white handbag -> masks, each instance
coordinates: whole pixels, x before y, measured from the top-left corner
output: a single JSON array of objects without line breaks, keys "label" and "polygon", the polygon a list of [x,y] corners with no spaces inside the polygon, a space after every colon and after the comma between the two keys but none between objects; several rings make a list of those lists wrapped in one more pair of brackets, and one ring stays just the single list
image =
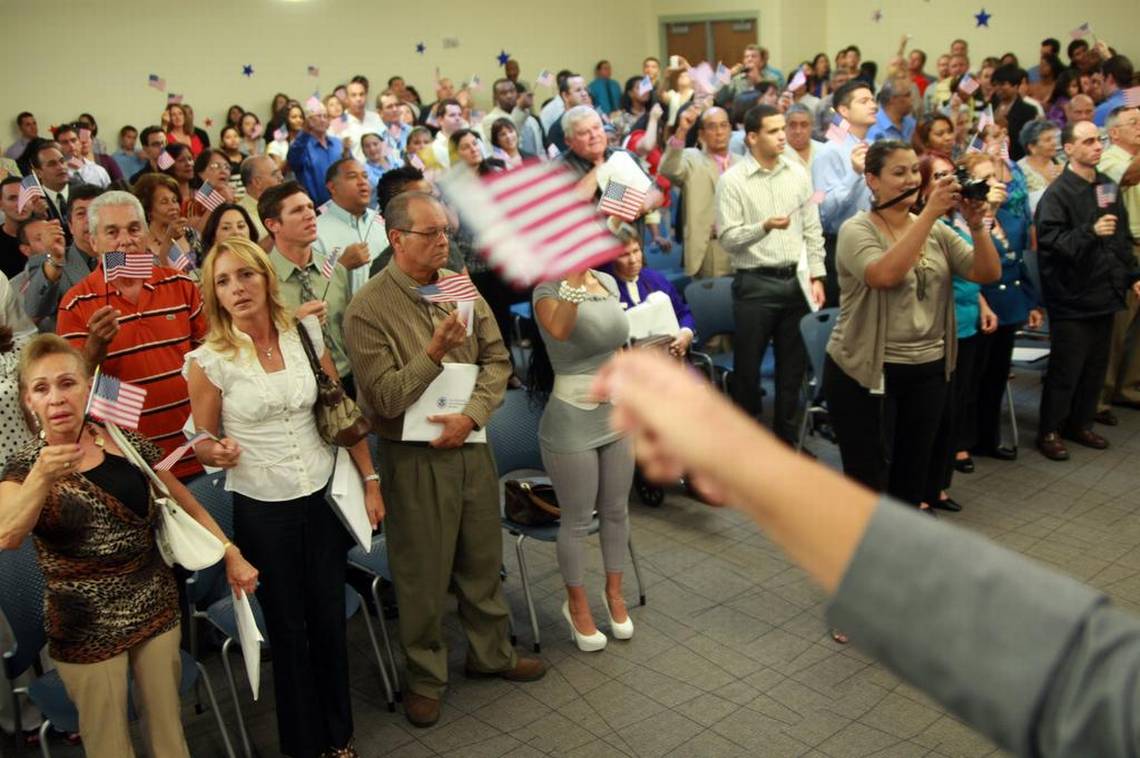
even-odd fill
[{"label": "white handbag", "polygon": [[177,504],[164,484],[116,425],[110,422],[103,422],[106,429],[127,460],[148,475],[154,489],[154,497],[160,513],[159,522],[155,529],[157,547],[165,562],[170,566],[177,564],[188,570],[195,571],[207,568],[222,559],[225,551],[221,541]]}]

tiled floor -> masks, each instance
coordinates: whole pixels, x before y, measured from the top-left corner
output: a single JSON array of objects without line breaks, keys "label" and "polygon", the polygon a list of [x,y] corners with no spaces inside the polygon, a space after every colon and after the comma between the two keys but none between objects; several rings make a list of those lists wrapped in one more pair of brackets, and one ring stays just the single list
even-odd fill
[{"label": "tiled floor", "polygon": [[[527,549],[549,675],[541,682],[525,685],[463,679],[463,640],[456,624],[451,622],[453,680],[440,724],[426,731],[411,728],[400,713],[388,713],[361,620],[352,622],[353,688],[358,750],[365,756],[610,756],[980,756],[998,753],[994,746],[851,647],[833,644],[822,625],[822,595],[748,522],[732,511],[708,508],[676,492],[658,509],[631,505],[633,532],[646,584],[649,604],[633,611],[637,632],[632,642],[613,642],[600,654],[581,654],[569,643],[559,611],[563,593],[551,545],[531,544]],[[1105,590],[1127,609],[1140,610],[1140,483],[1140,412],[1120,409],[1121,426],[1103,431],[1114,445],[1104,453],[1076,448],[1069,463],[1051,463],[1025,445],[1018,462],[979,461],[975,474],[957,476],[953,493],[967,509],[950,519]],[[250,705],[246,688],[241,690],[248,723],[260,756],[276,755],[275,716],[267,666],[260,703]],[[194,756],[221,756],[220,741],[210,715],[195,715],[188,705],[185,720]],[[531,642],[512,545],[506,543],[507,589],[522,644]],[[1025,373],[1015,383],[1024,440],[1033,440],[1038,375]],[[596,542],[590,542],[590,595],[601,587],[601,567]],[[818,439],[809,446],[834,465],[835,448]],[[215,655],[207,663],[217,689],[224,689],[221,667]],[[233,727],[230,697],[219,692],[224,714]],[[632,572],[628,575],[627,598],[636,599]]]}]

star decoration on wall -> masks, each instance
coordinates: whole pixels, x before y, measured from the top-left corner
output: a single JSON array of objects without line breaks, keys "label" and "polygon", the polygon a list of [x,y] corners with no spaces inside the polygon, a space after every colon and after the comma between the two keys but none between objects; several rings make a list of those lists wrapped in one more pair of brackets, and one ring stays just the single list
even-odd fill
[{"label": "star decoration on wall", "polygon": [[878,9],[873,12],[871,16],[871,20],[876,23],[881,22],[883,15],[882,10]]},{"label": "star decoration on wall", "polygon": [[976,27],[989,27],[989,21],[992,15],[986,12],[984,8],[980,12],[975,14],[976,23]]},{"label": "star decoration on wall", "polygon": [[254,71],[252,64],[246,64],[242,66],[242,75],[248,77],[253,77]]},{"label": "star decoration on wall", "polygon": [[509,54],[504,51],[506,50],[501,50],[497,57],[498,63],[501,66],[505,66],[510,58]]},{"label": "star decoration on wall", "polygon": [[415,47],[417,54],[424,54],[426,50],[426,45],[422,42],[418,42]]}]

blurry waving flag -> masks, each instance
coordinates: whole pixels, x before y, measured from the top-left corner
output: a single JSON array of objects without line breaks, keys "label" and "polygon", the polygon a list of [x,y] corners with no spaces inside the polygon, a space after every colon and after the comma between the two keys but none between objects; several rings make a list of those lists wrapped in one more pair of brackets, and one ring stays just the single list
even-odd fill
[{"label": "blurry waving flag", "polygon": [[477,288],[466,274],[458,274],[439,279],[434,283],[419,287],[418,292],[428,302],[460,302],[476,300],[479,296]]},{"label": "blurry waving flag", "polygon": [[287,141],[288,137],[288,131],[284,127],[280,127],[274,131],[273,136],[275,141]]},{"label": "blurry waving flag", "polygon": [[715,93],[717,86],[715,74],[708,62],[703,62],[688,71],[694,88],[698,93],[711,94]]},{"label": "blurry waving flag", "polygon": [[21,180],[17,203],[18,212],[22,214],[27,205],[36,198],[45,198],[44,193],[34,173],[28,173],[30,174]]},{"label": "blurry waving flag", "polygon": [[971,96],[978,89],[980,85],[976,79],[972,75],[968,73],[963,74],[959,82],[958,91],[967,96]]},{"label": "blurry waving flag", "polygon": [[165,171],[175,164],[175,159],[164,149],[157,158],[156,163],[160,171]]},{"label": "blurry waving flag", "polygon": [[850,124],[839,113],[835,113],[827,130],[825,135],[827,140],[831,142],[844,142],[849,134]]},{"label": "blurry waving flag", "polygon": [[[1010,162],[1009,151],[1009,143],[1008,139],[1004,139],[999,142],[992,143],[985,148],[985,152],[996,158],[999,158],[1008,164]],[[982,137],[979,134],[979,139]]]},{"label": "blurry waving flag", "polygon": [[816,206],[822,203],[826,195],[825,191],[821,190],[817,190],[813,192],[792,211],[792,213],[804,210],[810,207]]},{"label": "blurry waving flag", "polygon": [[1123,103],[1124,107],[1133,108],[1140,107],[1140,86],[1135,86],[1124,90]]},{"label": "blurry waving flag", "polygon": [[730,69],[722,63],[718,62],[715,74],[718,82],[722,85],[726,85],[730,83],[732,75]]},{"label": "blurry waving flag", "polygon": [[982,152],[984,149],[984,140],[980,134],[971,141],[967,148],[967,152]]},{"label": "blurry waving flag", "polygon": [[331,279],[337,262],[343,249],[339,246],[332,249],[331,253],[327,254],[321,266],[321,272],[324,277]]},{"label": "blurry waving flag", "polygon": [[149,279],[153,271],[153,258],[150,252],[128,253],[120,251],[112,251],[104,254],[102,258],[105,283],[119,277]]},{"label": "blurry waving flag", "polygon": [[307,68],[307,72],[309,76],[314,77],[319,77],[319,69],[317,66],[309,65]]},{"label": "blurry waving flag", "polygon": [[795,92],[805,86],[808,78],[801,67],[795,74],[789,82],[787,86],[787,91]]},{"label": "blurry waving flag", "polygon": [[1074,40],[1078,40],[1083,38],[1091,33],[1091,28],[1089,22],[1084,22],[1079,26],[1070,31],[1070,37]]},{"label": "blurry waving flag", "polygon": [[85,413],[104,421],[108,421],[122,427],[137,429],[147,392],[145,389],[122,381],[114,377],[98,372],[95,377]]},{"label": "blurry waving flag", "polygon": [[637,90],[639,95],[645,95],[652,91],[653,87],[652,81],[648,75],[645,75],[637,85]]},{"label": "blurry waving flag", "polygon": [[68,168],[77,171],[83,168],[84,164],[84,160],[79,156],[73,156],[67,159],[66,164]]},{"label": "blurry waving flag", "polygon": [[307,114],[315,114],[321,112],[324,107],[319,97],[313,95],[308,98],[305,103],[305,110]]},{"label": "blurry waving flag", "polygon": [[610,180],[597,207],[598,211],[606,215],[615,216],[631,223],[641,214],[646,197],[646,193],[632,188],[616,180]]},{"label": "blurry waving flag", "polygon": [[209,213],[225,202],[225,197],[215,188],[208,182],[204,181],[200,188],[195,192],[194,200],[201,204]]},{"label": "blurry waving flag", "polygon": [[582,197],[577,175],[561,163],[531,161],[513,170],[479,177],[468,171],[453,172],[442,179],[440,185],[446,198],[475,233],[477,245],[490,264],[509,282],[520,288],[615,259],[624,247],[601,222],[591,202]]},{"label": "blurry waving flag", "polygon": [[536,79],[536,85],[550,88],[554,86],[555,82],[555,76],[548,70],[545,69],[541,70]]},{"label": "blurry waving flag", "polygon": [[183,100],[182,94],[168,93],[167,97],[167,101],[168,105],[173,104],[182,104]]},{"label": "blurry waving flag", "polygon": [[164,458],[158,463],[153,466],[154,471],[170,471],[194,445],[200,442],[210,439],[217,441],[216,437],[208,431],[200,431]]},{"label": "blurry waving flag", "polygon": [[995,123],[992,105],[986,105],[986,109],[979,115],[977,127],[977,132],[980,134],[984,133],[986,127]]},{"label": "blurry waving flag", "polygon": [[161,92],[165,91],[166,83],[164,79],[155,74],[150,74],[148,77],[148,86]]},{"label": "blurry waving flag", "polygon": [[1098,207],[1104,209],[1109,207],[1116,203],[1118,192],[1118,188],[1116,184],[1109,182],[1096,185],[1096,195]]}]

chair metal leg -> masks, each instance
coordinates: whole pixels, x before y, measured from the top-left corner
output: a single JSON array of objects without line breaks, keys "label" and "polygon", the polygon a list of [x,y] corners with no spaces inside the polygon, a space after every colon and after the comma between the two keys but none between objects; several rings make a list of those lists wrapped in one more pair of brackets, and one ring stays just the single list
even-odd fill
[{"label": "chair metal leg", "polygon": [[[199,660],[199,637],[197,620],[193,603],[187,598],[187,631],[189,639],[189,651],[191,656],[195,661]],[[194,710],[196,715],[201,715],[204,711],[201,695],[199,682],[196,680],[194,684]],[[188,582],[185,588],[188,594],[194,586]]]},{"label": "chair metal leg", "polygon": [[516,542],[516,552],[520,570],[520,575],[532,628],[534,642],[533,649],[535,653],[539,653],[541,649],[540,635],[535,608],[530,587],[528,570],[522,545],[526,537],[520,534]]},{"label": "chair metal leg", "polygon": [[386,622],[384,614],[384,606],[379,595],[379,585],[381,577],[375,576],[370,586],[377,612],[382,638],[387,655],[391,673],[391,682],[395,699],[398,702],[402,700],[402,694],[399,681],[399,672],[386,626]]},{"label": "chair metal leg", "polygon": [[1014,402],[1012,396],[1012,389],[1011,384],[1007,378],[1006,389],[1007,402],[1010,417],[1012,436],[1013,448],[1016,452],[1019,446],[1019,432]]},{"label": "chair metal leg", "polygon": [[389,712],[395,712],[395,702],[392,689],[384,659],[381,654],[374,630],[370,619],[367,607],[362,597],[360,601],[362,613],[372,648],[377,662],[386,696]]},{"label": "chair metal leg", "polygon": [[210,703],[210,707],[213,712],[229,758],[235,758],[235,755],[228,731],[218,705],[211,682],[205,669],[199,661],[195,660],[195,664],[199,672],[200,679],[204,683]]},{"label": "chair metal leg", "polygon": [[631,533],[628,540],[628,549],[630,554],[633,567],[638,586],[639,596],[639,606],[646,606],[646,595],[636,552],[633,543]]},{"label": "chair metal leg", "polygon": [[18,737],[23,734],[22,716],[18,692],[17,691],[18,688],[13,687],[11,681],[8,682],[10,692],[11,702],[11,706],[13,710],[14,726],[14,732]]},{"label": "chair metal leg", "polygon": [[237,691],[235,678],[229,656],[229,651],[234,642],[233,638],[227,638],[223,644],[221,654],[222,661],[233,703],[237,721],[239,734],[246,758],[252,758],[253,754],[244,721],[244,717]]},{"label": "chair metal leg", "polygon": [[43,758],[51,758],[50,748],[48,742],[48,734],[51,721],[45,718],[42,723],[38,733],[39,735],[40,751]]}]

